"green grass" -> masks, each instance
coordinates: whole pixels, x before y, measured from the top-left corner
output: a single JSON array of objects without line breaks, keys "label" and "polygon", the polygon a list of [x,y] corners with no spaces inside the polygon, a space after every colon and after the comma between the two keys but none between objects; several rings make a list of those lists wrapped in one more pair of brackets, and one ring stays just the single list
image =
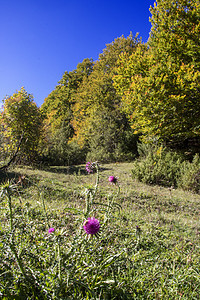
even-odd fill
[{"label": "green grass", "polygon": [[[82,228],[85,217],[86,189],[94,187],[96,180],[96,174],[85,174],[85,166],[67,167],[50,167],[44,170],[33,169],[29,167],[17,167],[12,174],[23,174],[26,178],[23,186],[12,194],[13,231],[10,230],[10,216],[7,196],[1,198],[1,224],[0,233],[3,242],[0,242],[0,298],[5,299],[199,299],[200,281],[200,220],[199,216],[200,208],[200,195],[173,189],[147,185],[134,181],[131,176],[132,163],[118,163],[102,165],[100,172],[100,179],[95,200],[91,203],[89,216],[97,217],[102,225],[99,237],[88,240]],[[109,183],[107,178],[111,175],[117,176],[120,187],[120,195],[116,186]],[[48,227],[55,227],[56,234],[48,235]],[[24,272],[20,268],[17,258],[22,261]],[[13,243],[17,250],[17,255],[12,249]]]}]

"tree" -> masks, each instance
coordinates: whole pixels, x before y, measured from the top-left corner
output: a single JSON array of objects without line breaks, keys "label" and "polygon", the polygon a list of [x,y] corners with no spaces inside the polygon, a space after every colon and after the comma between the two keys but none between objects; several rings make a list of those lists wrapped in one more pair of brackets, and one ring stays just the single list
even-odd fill
[{"label": "tree", "polygon": [[64,120],[60,128],[56,130],[51,138],[51,143],[48,143],[48,148],[46,149],[46,153],[45,157],[51,164],[58,165],[68,165],[72,164],[83,163],[85,160],[85,154],[84,149],[80,149],[80,148],[77,144],[73,143],[69,143],[69,140],[72,138],[73,134],[73,128],[69,126],[69,124],[68,120]]},{"label": "tree", "polygon": [[105,161],[109,161],[119,158],[118,151],[123,148],[119,146],[123,139],[123,135],[129,136],[124,132],[131,130],[125,115],[121,110],[121,97],[117,95],[114,87],[112,78],[115,71],[116,64],[121,53],[131,53],[135,50],[138,40],[137,35],[134,39],[130,33],[130,36],[126,38],[123,36],[116,39],[104,49],[98,60],[94,65],[92,73],[82,81],[75,95],[75,103],[73,107],[73,125],[75,132],[74,140],[78,141],[81,146],[87,145],[90,157]]},{"label": "tree", "polygon": [[27,93],[23,86],[20,90],[4,100],[4,104],[0,119],[2,128],[2,133],[4,140],[4,152],[10,155],[15,152],[21,138],[22,138],[19,150],[20,150],[20,160],[29,162],[34,160],[37,157],[39,149],[38,148],[41,136],[42,128],[42,118],[39,109],[33,100],[33,96]]},{"label": "tree", "polygon": [[73,116],[73,112],[72,108],[74,104],[75,95],[79,86],[83,80],[89,76],[93,69],[93,59],[84,59],[82,63],[78,64],[76,69],[70,72],[65,72],[55,89],[50,94],[45,100],[41,107],[41,111],[44,116],[46,145],[43,152],[47,159],[54,163],[64,163],[69,162],[69,156],[72,162],[72,155],[73,149],[76,149],[77,156],[77,161],[81,162],[80,161],[79,157],[84,156],[77,151],[78,146],[67,145],[74,134],[74,130],[72,124]]},{"label": "tree", "polygon": [[199,0],[179,0],[175,1],[171,0],[157,0],[157,3],[154,3],[154,7],[150,7],[150,11],[152,15],[151,19],[152,26],[150,34],[149,45],[157,56],[157,61],[163,60],[165,63],[169,57],[176,62],[195,65],[198,70],[200,66],[200,53],[199,49],[200,45],[199,33],[200,29],[200,4]]},{"label": "tree", "polygon": [[73,118],[72,111],[72,107],[74,100],[74,96],[79,86],[84,78],[89,76],[92,71],[93,67],[93,59],[84,59],[82,63],[78,64],[76,69],[70,72],[65,72],[62,77],[55,89],[49,95],[44,101],[41,107],[41,110],[44,116],[46,125],[48,127],[50,127],[51,133],[53,133],[62,126],[63,121],[69,120],[69,124]]},{"label": "tree", "polygon": [[158,0],[150,10],[152,14],[151,22],[152,26],[149,40],[147,45],[140,45],[134,53],[128,58],[123,54],[118,63],[117,75],[114,76],[114,85],[122,97],[123,107],[130,119],[132,126],[135,132],[143,134],[143,138],[148,139],[158,139],[164,141],[174,141],[186,139],[200,135],[200,100],[199,96],[200,88],[200,42],[199,38],[200,20],[200,8],[199,1],[193,0],[180,0],[176,1],[168,0]]}]

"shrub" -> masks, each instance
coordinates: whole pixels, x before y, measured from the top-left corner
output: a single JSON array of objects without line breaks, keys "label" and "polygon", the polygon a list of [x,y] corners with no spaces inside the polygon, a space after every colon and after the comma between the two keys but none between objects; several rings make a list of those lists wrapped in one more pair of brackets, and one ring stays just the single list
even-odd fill
[{"label": "shrub", "polygon": [[158,147],[146,148],[149,150],[149,154],[143,153],[143,157],[135,161],[133,166],[132,173],[133,177],[144,183],[151,184],[156,184],[166,186],[177,186],[177,180],[179,176],[182,162],[181,156],[174,152],[168,151],[162,147]]},{"label": "shrub", "polygon": [[192,162],[186,161],[183,162],[180,171],[180,175],[178,179],[178,187],[183,189],[186,190],[190,190],[194,192],[199,193],[200,189],[200,158],[198,154],[197,153],[194,157]]},{"label": "shrub", "polygon": [[43,163],[47,163],[53,165],[60,165],[64,166],[68,165],[75,165],[83,163],[86,159],[86,155],[87,151],[86,148],[81,148],[76,142],[72,142],[68,143],[68,141],[64,142],[60,141],[56,142],[56,141],[57,140],[53,141],[51,146],[48,149],[41,159]]},{"label": "shrub", "polygon": [[119,162],[128,161],[132,161],[137,155],[137,145],[138,137],[137,135],[133,135],[131,131],[122,129],[124,128],[118,129],[113,126],[105,125],[104,128],[105,132],[98,130],[100,131],[93,132],[93,136],[90,137],[89,142],[89,150],[87,154],[87,160],[97,160],[103,163],[109,163],[118,161]]}]

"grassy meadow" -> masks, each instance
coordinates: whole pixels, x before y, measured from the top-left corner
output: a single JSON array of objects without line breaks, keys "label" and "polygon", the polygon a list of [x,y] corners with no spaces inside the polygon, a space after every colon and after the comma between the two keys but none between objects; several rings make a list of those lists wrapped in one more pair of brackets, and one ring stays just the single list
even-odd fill
[{"label": "grassy meadow", "polygon": [[[145,185],[134,180],[131,175],[132,163],[101,164],[99,172],[92,174],[86,174],[85,165],[69,167],[50,167],[41,170],[28,167],[17,167],[9,172],[10,179],[9,183],[2,183],[1,189],[0,240],[0,299],[199,299],[200,281],[200,195],[176,189]],[[97,236],[87,235],[83,228],[83,223],[89,217],[94,217],[98,219],[101,226]],[[118,180],[117,184],[112,184],[107,180],[110,175],[116,176]],[[49,228],[53,228],[53,232],[48,232]]]}]

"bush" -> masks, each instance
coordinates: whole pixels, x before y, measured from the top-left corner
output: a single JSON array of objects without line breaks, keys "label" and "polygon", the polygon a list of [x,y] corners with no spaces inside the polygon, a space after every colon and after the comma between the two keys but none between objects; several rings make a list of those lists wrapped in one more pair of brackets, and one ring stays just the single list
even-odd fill
[{"label": "bush", "polygon": [[132,173],[133,177],[144,183],[151,184],[156,184],[166,186],[177,186],[177,182],[180,172],[182,161],[181,156],[174,152],[168,151],[162,147],[147,147],[148,151],[148,154],[140,149],[138,149],[140,154],[141,150],[143,153],[142,158],[135,161],[133,166]]},{"label": "bush", "polygon": [[186,161],[183,162],[181,167],[180,174],[178,181],[178,187],[183,189],[186,190],[190,190],[194,192],[199,193],[200,189],[200,158],[198,154],[197,153],[194,157],[192,162]]}]

